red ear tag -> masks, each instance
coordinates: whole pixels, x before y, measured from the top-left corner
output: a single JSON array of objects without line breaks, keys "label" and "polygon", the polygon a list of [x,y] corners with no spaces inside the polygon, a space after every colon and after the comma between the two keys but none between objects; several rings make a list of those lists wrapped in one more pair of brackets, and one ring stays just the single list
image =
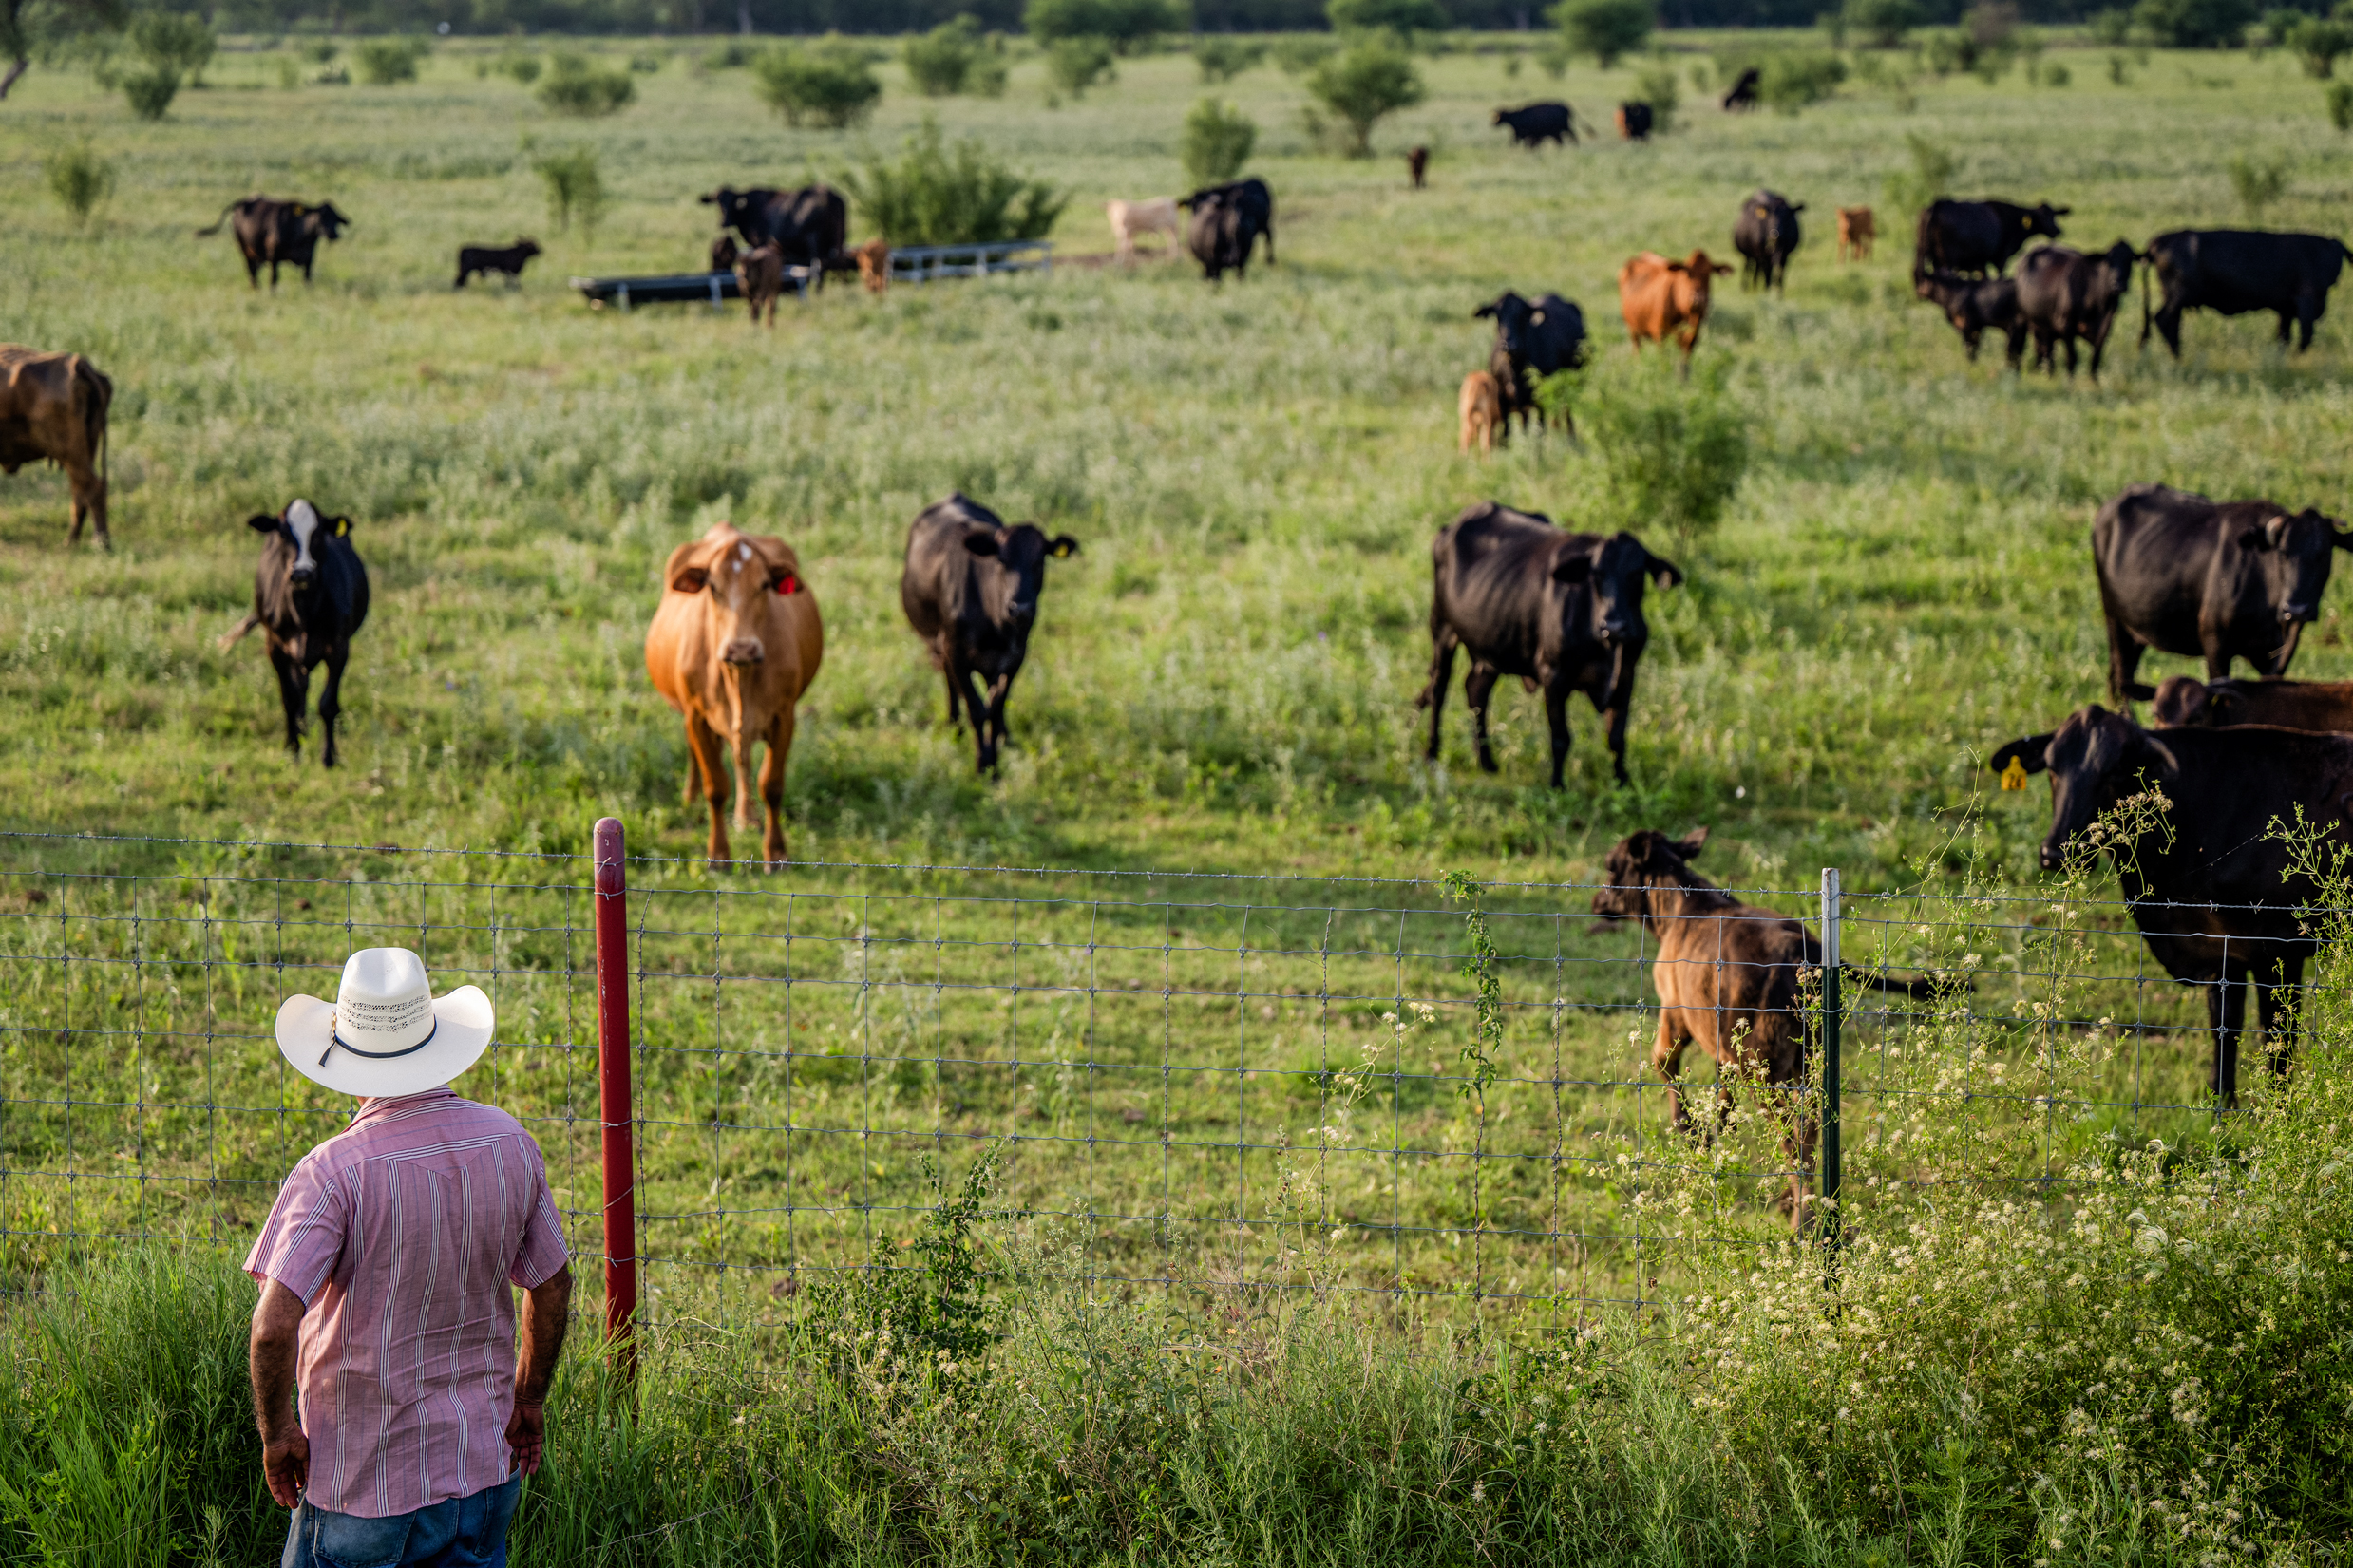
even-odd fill
[{"label": "red ear tag", "polygon": [[774,590],[780,595],[788,595],[798,592],[800,586],[796,576],[788,574],[778,579]]}]

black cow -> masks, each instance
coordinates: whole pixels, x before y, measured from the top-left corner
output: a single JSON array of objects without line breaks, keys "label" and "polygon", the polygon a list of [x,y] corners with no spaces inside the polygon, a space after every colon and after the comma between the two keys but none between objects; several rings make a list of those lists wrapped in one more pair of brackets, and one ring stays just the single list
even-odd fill
[{"label": "black cow", "polygon": [[1785,292],[1788,258],[1803,240],[1797,215],[1804,210],[1804,203],[1793,204],[1777,193],[1760,188],[1745,199],[1732,235],[1735,248],[1744,256],[1743,287],[1777,288]]},{"label": "black cow", "polygon": [[1470,507],[1438,532],[1433,543],[1433,659],[1429,680],[1415,703],[1432,713],[1427,757],[1438,756],[1444,701],[1458,646],[1471,655],[1464,696],[1471,710],[1478,765],[1488,773],[1497,770],[1488,735],[1488,707],[1496,680],[1509,673],[1544,695],[1551,743],[1550,784],[1560,788],[1571,741],[1566,706],[1571,692],[1583,691],[1603,717],[1618,783],[1630,782],[1624,765],[1624,736],[1637,669],[1648,633],[1641,608],[1646,576],[1663,587],[1679,585],[1683,576],[1671,562],[1653,555],[1629,532],[1604,536],[1559,530],[1545,515],[1524,513],[1489,501]]},{"label": "black cow", "polygon": [[1490,123],[1509,127],[1516,145],[1532,149],[1548,140],[1557,144],[1577,142],[1573,113],[1567,104],[1556,102],[1543,102],[1509,110],[1497,109]]},{"label": "black cow", "polygon": [[2056,731],[2009,743],[1995,751],[1988,764],[2008,787],[2023,788],[2023,774],[2050,771],[2054,816],[2039,856],[2045,869],[2058,869],[2097,819],[2144,790],[2160,790],[2166,803],[2162,824],[2128,813],[2110,822],[2122,829],[2098,846],[2110,855],[2147,950],[2175,980],[2205,986],[2214,1048],[2211,1088],[2226,1104],[2236,1099],[2238,1038],[2245,1026],[2245,983],[2254,981],[2261,1027],[2271,1044],[2271,1066],[2281,1067],[2294,1030],[2290,1006],[2316,940],[2303,929],[2298,908],[2319,902],[2322,890],[2292,870],[2289,847],[2272,824],[2301,821],[2323,829],[2338,845],[2347,843],[2346,799],[2353,790],[2353,737],[2258,727],[2148,731],[2095,704],[2071,715]]},{"label": "black cow", "polygon": [[1655,118],[1652,106],[1648,103],[1631,101],[1620,104],[1616,113],[1617,128],[1623,141],[1647,141],[1654,127]]},{"label": "black cow", "polygon": [[1580,308],[1555,293],[1547,293],[1532,305],[1515,293],[1508,292],[1474,311],[1474,318],[1492,318],[1497,326],[1489,368],[1498,381],[1506,422],[1517,413],[1524,430],[1530,413],[1537,408],[1530,373],[1548,375],[1578,367],[1584,362],[1586,332]]},{"label": "black cow", "polygon": [[1223,185],[1200,189],[1179,199],[1178,205],[1192,212],[1186,243],[1211,282],[1219,281],[1228,268],[1246,278],[1246,269],[1258,236],[1264,235],[1267,264],[1276,264],[1272,193],[1262,179],[1252,178]]},{"label": "black cow", "polygon": [[286,727],[286,749],[298,758],[312,670],[324,661],[329,674],[317,708],[323,727],[323,763],[328,768],[336,765],[335,724],[340,710],[339,691],[352,638],[365,623],[370,598],[367,572],[348,536],[352,525],[349,517],[323,518],[310,501],[296,499],[278,516],[260,514],[249,518],[248,526],[267,536],[256,572],[254,611],[218,644],[224,652],[256,626],[265,629],[269,656],[276,673]]},{"label": "black cow", "polygon": [[2030,237],[2040,235],[2056,240],[2061,234],[2057,218],[2070,215],[2071,207],[2054,207],[2046,200],[2032,209],[1999,200],[1961,201],[1939,198],[1921,211],[1917,227],[1914,277],[1939,271],[1980,275],[2002,275],[2009,261]]},{"label": "black cow", "polygon": [[1914,279],[1916,296],[1937,303],[1964,342],[1970,363],[1977,361],[1983,332],[1990,329],[2006,334],[2006,361],[2011,369],[2019,369],[2028,328],[2019,310],[2017,280],[2005,277],[1983,281],[1965,279],[1950,273],[1933,273]]},{"label": "black cow", "polygon": [[2129,293],[2138,253],[2120,239],[2107,253],[2095,258],[2059,244],[2039,248],[2021,259],[2016,281],[2019,313],[2036,337],[2036,366],[2056,374],[2054,346],[2064,343],[2070,378],[2078,371],[2078,339],[2090,343],[2090,375],[2097,381],[2107,340],[2119,307]]},{"label": "black cow", "polygon": [[[1009,738],[1004,710],[1010,687],[1025,659],[1049,557],[1064,558],[1079,551],[1078,542],[1066,534],[1049,538],[1029,522],[1008,527],[996,513],[958,493],[921,511],[910,527],[902,574],[901,603],[907,617],[947,682],[949,723],[958,724],[959,705],[973,719],[979,771],[995,771],[999,749]],[[985,703],[975,682],[976,674],[989,681]]]},{"label": "black cow", "polygon": [[312,282],[314,253],[321,238],[333,243],[352,222],[329,202],[316,205],[256,197],[231,202],[213,225],[195,232],[201,238],[218,234],[224,223],[234,218],[233,231],[249,274],[249,284],[257,290],[259,270],[268,264],[273,291],[277,286],[281,265],[299,265],[306,284]]},{"label": "black cow", "polygon": [[1741,111],[1755,108],[1760,100],[1761,68],[1755,66],[1744,68],[1721,101],[1722,107],[1726,112]]},{"label": "black cow", "polygon": [[[2325,312],[2326,296],[2339,278],[2347,249],[2336,238],[2309,234],[2182,230],[2160,235],[2151,241],[2145,255],[2163,288],[2163,300],[2153,320],[2176,360],[2180,353],[2180,317],[2187,309],[2207,308],[2228,316],[2267,310],[2277,313],[2279,342],[2288,343],[2291,322],[2300,330],[2297,351],[2310,348],[2315,325]],[[2152,324],[2144,293],[2144,324],[2140,341],[2145,347]]]},{"label": "black cow", "polygon": [[816,184],[792,191],[766,188],[745,190],[724,187],[698,197],[699,203],[716,206],[721,229],[733,229],[750,248],[771,240],[778,246],[786,263],[819,267],[824,272],[855,271],[857,261],[845,252],[847,209],[844,197],[827,185]]},{"label": "black cow", "polygon": [[2204,657],[2208,680],[2229,678],[2232,657],[2245,658],[2261,675],[2286,675],[2304,625],[2316,617],[2337,549],[2353,548],[2353,539],[2337,521],[2310,509],[2292,516],[2268,500],[2221,503],[2156,483],[2131,486],[2101,508],[2092,534],[2111,655],[2108,690],[2119,705],[2154,694],[2134,679],[2143,649]]},{"label": "black cow", "polygon": [[459,251],[457,275],[453,288],[464,289],[471,276],[495,273],[507,276],[511,284],[518,282],[528,260],[544,253],[534,238],[522,237],[511,246],[501,248],[466,246]]}]

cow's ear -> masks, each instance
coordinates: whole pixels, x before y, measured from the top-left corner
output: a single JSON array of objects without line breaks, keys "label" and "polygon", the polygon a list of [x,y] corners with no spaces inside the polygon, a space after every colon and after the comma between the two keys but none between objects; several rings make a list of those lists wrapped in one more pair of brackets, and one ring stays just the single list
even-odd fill
[{"label": "cow's ear", "polygon": [[1671,841],[1669,845],[1680,858],[1687,861],[1697,858],[1708,840],[1711,829],[1706,824],[1696,827],[1681,840]]},{"label": "cow's ear", "polygon": [[694,594],[704,592],[709,582],[708,569],[699,564],[687,564],[679,567],[673,572],[667,584],[671,591],[686,594]]},{"label": "cow's ear", "polygon": [[2054,217],[2069,217],[2072,213],[2072,206],[2052,207],[2051,213]]},{"label": "cow's ear", "polygon": [[1490,302],[1478,307],[1473,313],[1474,319],[1483,318],[1494,318],[1498,312],[1498,302]]},{"label": "cow's ear", "polygon": [[353,520],[346,515],[338,515],[329,520],[334,536],[338,538],[348,537],[353,525]]},{"label": "cow's ear", "polygon": [[1055,558],[1065,558],[1079,552],[1079,542],[1072,537],[1066,535],[1057,535],[1048,546],[1048,554]]},{"label": "cow's ear", "polygon": [[2046,733],[2008,743],[1997,749],[1987,761],[1988,769],[2002,776],[2004,789],[2021,788],[2025,775],[2045,771],[2047,765],[2047,747],[2053,734]]},{"label": "cow's ear", "polygon": [[2334,520],[2324,517],[2320,520],[2328,529],[2332,544],[2337,548],[2353,551],[2353,531],[2338,525]]},{"label": "cow's ear", "polygon": [[1734,267],[1727,263],[1718,263],[1712,268],[1713,273],[1718,275],[1729,275],[1735,271]]},{"label": "cow's ear", "polygon": [[1592,561],[1584,552],[1562,550],[1550,571],[1551,579],[1566,584],[1580,584],[1589,580],[1592,571]]},{"label": "cow's ear", "polygon": [[2236,541],[2241,548],[2251,551],[2260,551],[2268,547],[2268,541],[2266,529],[2259,526],[2253,526],[2243,530],[2238,537]]},{"label": "cow's ear", "polygon": [[1683,581],[1683,575],[1678,567],[1664,558],[1646,554],[1645,570],[1651,576],[1655,584],[1661,588],[1679,587]]},{"label": "cow's ear", "polygon": [[267,534],[276,532],[281,525],[279,517],[266,514],[255,514],[247,519],[247,525],[255,531]]},{"label": "cow's ear", "polygon": [[964,547],[972,554],[981,557],[995,557],[1000,554],[1000,540],[996,532],[976,530],[967,532],[963,538]]}]

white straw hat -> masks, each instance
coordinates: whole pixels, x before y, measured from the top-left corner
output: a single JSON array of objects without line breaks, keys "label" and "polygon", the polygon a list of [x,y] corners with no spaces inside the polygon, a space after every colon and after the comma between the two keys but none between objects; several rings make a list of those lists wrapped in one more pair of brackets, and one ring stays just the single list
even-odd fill
[{"label": "white straw hat", "polygon": [[302,994],[287,998],[278,1011],[275,1034],[283,1056],[301,1074],[336,1092],[366,1098],[398,1097],[440,1086],[468,1069],[487,1048],[495,1027],[492,1008],[482,989],[467,984],[436,1000],[430,996],[425,966],[417,954],[402,948],[370,948],[353,952],[346,961],[335,1003]]}]

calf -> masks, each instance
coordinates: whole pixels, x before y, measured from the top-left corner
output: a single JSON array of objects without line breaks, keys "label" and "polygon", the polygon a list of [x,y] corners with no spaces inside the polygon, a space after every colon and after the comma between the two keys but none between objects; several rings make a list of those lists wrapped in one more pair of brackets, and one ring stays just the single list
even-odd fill
[{"label": "calf", "polygon": [[2299,330],[2297,351],[2307,349],[2348,251],[2334,237],[2309,234],[2185,230],[2159,235],[2150,242],[2145,255],[2162,287],[2163,301],[2152,319],[2144,298],[2143,346],[2154,324],[2177,360],[2180,353],[2179,320],[2186,310],[2207,308],[2228,316],[2267,310],[2277,313],[2279,342],[2288,343],[2291,324]]},{"label": "calf", "polygon": [[[2292,1005],[2305,962],[2318,947],[2301,912],[2323,901],[2323,890],[2306,875],[2278,824],[2302,821],[2324,835],[2323,857],[2353,842],[2345,816],[2353,785],[2353,737],[2255,727],[2147,731],[2096,705],[2076,711],[2056,730],[2005,744],[1988,761],[2006,789],[2022,789],[2030,773],[2050,772],[2053,822],[2039,855],[2045,870],[2061,870],[2072,855],[2108,854],[2148,951],[2175,980],[2204,987],[2213,1045],[2211,1088],[2225,1105],[2236,1101],[2239,1038],[2245,1028],[2245,985],[2252,980],[2272,1067],[2281,1068],[2293,1035]],[[2164,814],[2115,810],[2131,797],[2149,803],[2154,791]],[[2109,819],[2097,838],[2086,834],[2104,815]]]},{"label": "calf", "polygon": [[1622,140],[1632,142],[1648,140],[1654,124],[1654,114],[1650,104],[1640,102],[1626,102],[1620,104],[1616,111],[1616,125]]},{"label": "calf", "polygon": [[1257,238],[1264,236],[1267,264],[1275,264],[1272,194],[1262,180],[1254,178],[1219,186],[1199,189],[1177,202],[1192,214],[1186,242],[1210,282],[1220,281],[1224,271],[1231,269],[1243,277]]},{"label": "calf", "polygon": [[824,635],[820,610],[800,571],[796,552],[778,537],[746,535],[726,520],[671,553],[664,570],[664,589],[644,644],[647,668],[655,690],[684,720],[689,760],[683,801],[691,807],[699,793],[710,804],[709,860],[716,865],[731,860],[726,819],[730,786],[722,746],[733,748],[736,826],[750,827],[752,748],[766,745],[757,788],[765,805],[763,857],[768,865],[782,865],[787,853],[780,819],[784,771],[796,728],[797,707],[823,664]]},{"label": "calf", "polygon": [[712,240],[709,251],[710,271],[713,273],[732,273],[742,253],[731,235],[723,233]]},{"label": "calf", "polygon": [[1835,254],[1841,261],[1871,259],[1875,241],[1875,216],[1872,209],[1867,206],[1836,208],[1837,229]]},{"label": "calf", "polygon": [[257,290],[261,266],[269,266],[273,291],[277,286],[281,265],[299,265],[306,285],[312,281],[315,249],[322,239],[333,243],[352,222],[329,202],[316,205],[255,197],[230,203],[212,226],[195,231],[200,238],[218,233],[223,223],[234,218],[233,231],[249,275],[249,285]]},{"label": "calf", "polygon": [[1465,376],[1458,397],[1459,428],[1458,452],[1467,454],[1475,443],[1483,456],[1493,450],[1504,417],[1500,390],[1496,377],[1489,371],[1473,371]]},{"label": "calf", "polygon": [[1759,188],[1744,201],[1733,233],[1734,247],[1744,256],[1743,286],[1778,289],[1785,293],[1788,258],[1803,240],[1797,215],[1804,210],[1804,203],[1792,204],[1780,194]]},{"label": "calf", "polygon": [[322,518],[312,502],[297,498],[276,516],[258,514],[248,519],[248,526],[267,537],[256,571],[254,610],[218,643],[223,652],[256,626],[265,630],[268,655],[277,677],[289,753],[298,760],[312,671],[324,662],[329,675],[316,708],[323,730],[322,765],[332,768],[337,761],[336,732],[340,688],[353,637],[365,623],[370,602],[369,576],[349,538],[352,523],[348,516]]},{"label": "calf", "polygon": [[13,344],[0,344],[0,473],[13,475],[25,463],[48,460],[66,472],[70,492],[68,543],[79,542],[85,520],[93,520],[96,541],[110,551],[107,511],[107,438],[112,382],[80,353],[44,351]]},{"label": "calf", "polygon": [[2025,242],[2038,235],[2054,239],[2061,237],[2058,218],[2069,215],[2071,209],[2043,202],[2032,208],[1997,200],[1961,201],[1939,198],[1922,210],[1917,223],[1914,276],[1937,271],[1982,275],[2000,275]]},{"label": "calf", "polygon": [[870,294],[885,293],[889,284],[891,249],[884,239],[876,237],[851,252],[856,257],[863,285]]},{"label": "calf", "polygon": [[2119,705],[2154,694],[2134,679],[2143,649],[2204,657],[2208,680],[2226,679],[2233,657],[2244,658],[2263,675],[2285,676],[2296,651],[2303,625],[2316,618],[2337,549],[2353,548],[2353,539],[2336,520],[2310,509],[2292,516],[2268,500],[2222,503],[2163,485],[2142,484],[2128,488],[2100,508],[2093,532],[2095,561],[2110,649],[2109,692]]},{"label": "calf", "polygon": [[[1584,361],[1586,334],[1581,309],[1550,292],[1532,304],[1515,293],[1508,292],[1475,310],[1474,318],[1494,319],[1497,328],[1489,368],[1498,385],[1503,418],[1517,415],[1524,430],[1530,413],[1538,410],[1532,375],[1549,375],[1579,367]],[[1568,421],[1569,433],[1574,436],[1573,419]]]},{"label": "calf", "polygon": [[1733,85],[1723,96],[1720,106],[1727,112],[1746,111],[1756,107],[1760,100],[1761,67],[1750,66],[1742,70]]},{"label": "calf", "polygon": [[[1818,976],[1826,954],[1820,940],[1798,920],[1736,899],[1689,867],[1709,837],[1704,826],[1675,841],[1653,830],[1637,831],[1614,846],[1606,860],[1607,883],[1593,896],[1592,909],[1606,920],[1637,919],[1656,944],[1653,978],[1660,1008],[1651,1065],[1666,1083],[1673,1124],[1679,1133],[1695,1131],[1679,1079],[1683,1054],[1695,1042],[1733,1079],[1763,1084],[1782,1124],[1792,1175],[1784,1203],[1794,1229],[1804,1229],[1811,1192],[1818,1121],[1811,1109],[1801,1109],[1792,1088],[1808,1077],[1805,984]],[[1933,994],[1933,981],[1902,982],[1841,965],[1842,975],[1878,989],[1923,998]],[[1731,1096],[1718,1099],[1713,1136],[1731,1117]]]},{"label": "calf", "polygon": [[1181,241],[1180,214],[1176,198],[1162,198],[1137,201],[1113,200],[1105,204],[1115,243],[1115,255],[1120,261],[1132,266],[1136,255],[1134,241],[1139,235],[1150,233],[1164,234],[1170,255]]},{"label": "calf", "polygon": [[1714,262],[1703,250],[1695,250],[1687,259],[1672,261],[1655,253],[1644,252],[1622,266],[1618,275],[1622,313],[1636,352],[1645,340],[1665,344],[1670,334],[1681,349],[1685,371],[1710,306],[1713,277],[1732,273],[1732,266]]},{"label": "calf", "polygon": [[543,253],[534,238],[522,237],[511,246],[501,248],[468,246],[461,248],[458,256],[458,270],[453,288],[464,289],[471,276],[495,273],[505,275],[511,285],[517,284],[528,260]]},{"label": "calf", "polygon": [[2019,312],[2037,339],[2037,366],[2055,374],[2054,346],[2063,342],[2071,379],[2078,369],[2078,338],[2091,344],[2090,372],[2097,383],[2106,342],[2118,309],[2129,292],[2138,253],[2121,239],[2097,258],[2057,244],[2033,251],[2021,263],[2016,284]]},{"label": "calf", "polygon": [[1417,144],[1408,152],[1406,156],[1412,188],[1417,190],[1425,188],[1425,178],[1430,157],[1429,147]]},{"label": "calf", "polygon": [[2152,709],[2158,728],[2203,727],[2258,725],[2323,733],[2353,733],[2353,683],[2326,683],[2280,680],[2200,682],[2191,676],[2170,676],[2157,687]]},{"label": "calf", "polygon": [[1494,112],[1491,124],[1509,127],[1516,145],[1532,150],[1546,142],[1575,143],[1577,140],[1572,110],[1565,103],[1544,102],[1510,110],[1499,109]]},{"label": "calf", "polygon": [[734,269],[740,293],[747,302],[751,322],[759,325],[765,311],[767,324],[772,331],[777,302],[784,288],[784,262],[781,248],[772,242],[764,242],[742,254],[737,260]]},{"label": "calf", "polygon": [[1484,772],[1498,771],[1488,733],[1488,708],[1494,685],[1503,675],[1516,675],[1544,696],[1551,744],[1550,785],[1559,789],[1570,746],[1566,700],[1582,691],[1603,720],[1616,781],[1630,783],[1624,765],[1625,730],[1639,661],[1648,637],[1641,606],[1646,577],[1663,587],[1680,584],[1682,575],[1671,562],[1653,555],[1629,532],[1604,536],[1565,532],[1542,515],[1523,513],[1488,501],[1467,509],[1438,532],[1433,541],[1433,656],[1430,676],[1415,704],[1431,712],[1426,758],[1439,755],[1444,702],[1458,647],[1471,654],[1464,696],[1471,710],[1477,764]]},{"label": "calf", "polygon": [[[958,724],[959,704],[972,719],[979,772],[994,772],[1009,732],[1004,714],[1011,684],[1024,663],[1049,558],[1066,558],[1080,549],[1068,534],[1049,538],[1031,522],[1008,527],[997,515],[958,492],[919,513],[908,532],[901,586],[902,609],[947,684],[949,723]],[[988,681],[985,703],[975,677]]]},{"label": "calf", "polygon": [[2020,368],[2028,330],[2018,305],[2018,281],[2007,277],[1984,281],[1966,279],[1950,273],[1934,273],[1914,279],[1917,296],[1937,303],[1964,342],[1969,362],[1976,363],[1983,333],[1989,329],[2002,332],[2006,338],[2006,363],[2014,370]]}]

